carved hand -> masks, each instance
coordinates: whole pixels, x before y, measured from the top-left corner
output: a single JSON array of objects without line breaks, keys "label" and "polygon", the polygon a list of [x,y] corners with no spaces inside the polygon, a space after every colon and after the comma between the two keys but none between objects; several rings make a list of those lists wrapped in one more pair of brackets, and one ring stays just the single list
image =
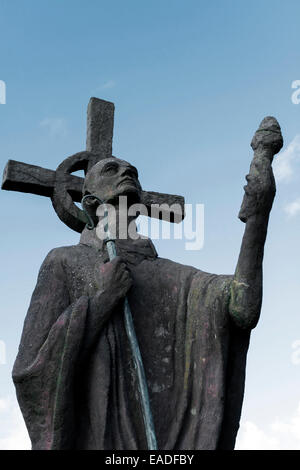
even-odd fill
[{"label": "carved hand", "polygon": [[121,257],[118,256],[111,261],[101,265],[98,271],[96,271],[96,282],[98,286],[98,292],[90,299],[90,308],[95,312],[103,310],[103,302],[110,308],[112,308],[119,303],[120,300],[124,299],[132,284],[132,280],[129,271]]},{"label": "carved hand", "polygon": [[79,362],[83,364],[88,355],[91,348],[95,342],[101,330],[119,302],[125,299],[125,297],[132,284],[131,276],[125,264],[120,257],[117,257],[111,261],[96,267],[95,275],[98,288],[97,292],[89,300],[89,307],[86,324],[84,339],[82,346],[81,355]]},{"label": "carved hand", "polygon": [[239,215],[240,220],[246,222],[250,216],[257,214],[269,214],[271,209],[276,190],[275,181],[271,164],[274,156],[281,149],[283,142],[280,127],[276,119],[272,117],[266,117],[262,122],[259,128],[256,132],[251,143],[254,152],[254,156],[250,167],[250,171],[246,178],[248,184],[244,187],[245,191],[245,195],[242,204]]}]

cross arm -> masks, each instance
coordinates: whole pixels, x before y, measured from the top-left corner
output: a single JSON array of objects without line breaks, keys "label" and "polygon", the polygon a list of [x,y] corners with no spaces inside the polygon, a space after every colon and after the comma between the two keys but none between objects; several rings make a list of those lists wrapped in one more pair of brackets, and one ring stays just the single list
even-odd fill
[{"label": "cross arm", "polygon": [[[48,197],[52,197],[55,184],[56,175],[55,171],[38,166],[24,163],[13,160],[9,160],[4,170],[1,189],[34,194]],[[147,207],[148,215],[153,217],[172,222],[181,222],[184,217],[184,199],[182,196],[160,193],[156,192],[142,191],[141,198],[141,203]],[[80,202],[82,198],[82,191],[84,180],[83,178],[70,174],[65,174],[67,191],[75,202]]]},{"label": "cross arm", "polygon": [[[56,173],[55,171],[37,166],[9,159],[4,170],[1,189],[29,193],[48,197],[52,196],[55,183]],[[83,178],[78,177],[74,175],[66,175],[68,189],[74,201],[80,202],[82,197]]]}]

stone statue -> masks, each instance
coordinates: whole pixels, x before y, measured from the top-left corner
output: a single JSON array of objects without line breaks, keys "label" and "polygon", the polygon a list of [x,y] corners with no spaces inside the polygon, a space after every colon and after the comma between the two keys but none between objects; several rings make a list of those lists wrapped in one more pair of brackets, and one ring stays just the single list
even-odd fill
[{"label": "stone statue", "polygon": [[[99,449],[132,450],[147,448],[137,387],[137,379],[124,326],[123,311],[124,297],[128,296],[145,371],[159,450],[233,449],[239,425],[244,389],[246,357],[251,329],[255,327],[259,318],[262,298],[262,263],[269,216],[275,194],[275,183],[271,165],[273,157],[283,145],[280,128],[275,118],[268,117],[263,120],[252,141],[254,155],[239,217],[246,225],[235,275],[214,275],[158,257],[151,240],[144,237],[120,238],[118,228],[116,234],[117,258],[109,262],[105,244],[97,237],[96,230],[85,229],[86,217],[72,201],[80,200],[83,194],[95,195],[118,209],[119,196],[127,196],[130,203],[143,202],[146,206],[163,201],[183,203],[182,197],[142,191],[136,170],[130,163],[111,156],[113,104],[92,98],[88,110],[88,149],[65,160],[55,172],[12,161],[6,167],[2,188],[50,196],[60,218],[70,227],[82,233],[78,245],[53,249],[42,264],[26,318],[19,350],[12,374],[18,399],[34,449]],[[99,205],[93,200],[89,205],[90,214],[97,224]],[[84,182],[69,173],[84,167],[87,173]],[[163,218],[172,213],[173,221],[179,222],[179,215],[171,211],[159,216]]]}]

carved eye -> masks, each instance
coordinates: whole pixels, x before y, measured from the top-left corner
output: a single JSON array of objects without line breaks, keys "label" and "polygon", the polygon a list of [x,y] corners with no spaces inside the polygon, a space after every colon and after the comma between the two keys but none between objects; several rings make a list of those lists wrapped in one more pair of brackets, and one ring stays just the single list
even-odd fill
[{"label": "carved eye", "polygon": [[118,165],[115,163],[107,163],[102,169],[100,173],[101,175],[106,176],[111,176],[117,173],[118,171],[119,165]]}]

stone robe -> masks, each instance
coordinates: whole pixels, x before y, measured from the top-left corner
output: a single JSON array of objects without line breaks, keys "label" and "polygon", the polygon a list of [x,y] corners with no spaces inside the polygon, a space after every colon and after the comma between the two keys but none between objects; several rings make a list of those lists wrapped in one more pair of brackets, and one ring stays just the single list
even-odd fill
[{"label": "stone robe", "polygon": [[[136,376],[124,327],[122,305],[114,308],[93,342],[87,346],[85,340],[91,295],[96,293],[95,269],[99,269],[99,264],[107,261],[106,251],[94,234],[84,229],[79,245],[54,249],[47,256],[41,268],[24,325],[20,347],[13,371],[18,400],[30,435],[33,449],[98,449],[131,450],[147,448],[137,390]],[[233,449],[239,424],[244,387],[246,357],[250,333],[237,327],[230,315],[228,307],[232,276],[210,274],[158,257],[152,242],[144,238],[134,241],[120,240],[117,244],[118,254],[124,259],[133,276],[133,284],[128,296],[145,369],[159,450]]]}]

